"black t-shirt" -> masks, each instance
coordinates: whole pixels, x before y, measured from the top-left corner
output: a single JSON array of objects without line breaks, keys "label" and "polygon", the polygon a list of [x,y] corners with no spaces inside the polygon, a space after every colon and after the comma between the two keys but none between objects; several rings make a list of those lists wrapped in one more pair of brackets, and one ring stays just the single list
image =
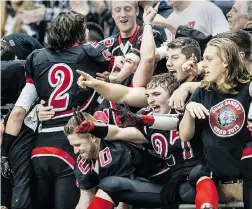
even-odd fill
[{"label": "black t-shirt", "polygon": [[25,84],[25,76],[24,61],[1,61],[1,105],[3,106],[7,104],[14,103],[15,103],[19,96],[19,95]]},{"label": "black t-shirt", "polygon": [[[180,140],[179,135],[177,130],[166,131],[155,129],[150,128],[149,126],[145,126],[144,128],[138,127],[147,140],[148,148],[153,155],[157,157],[165,160],[168,166],[173,166],[177,165],[182,164],[186,161],[198,159],[200,160],[203,159],[203,152],[201,142],[196,139],[189,142],[184,142]],[[149,115],[153,115],[152,109],[146,108],[139,111],[138,114]],[[170,112],[172,113],[177,114],[174,112]]]},{"label": "black t-shirt", "polygon": [[249,93],[249,83],[247,84],[240,84],[239,93],[235,95],[219,93],[213,86],[210,90],[199,88],[192,94],[189,102],[195,102],[200,103],[206,107],[210,112],[210,116],[204,120],[197,120],[196,131],[200,129],[202,141],[203,141],[205,156],[207,162],[207,166],[219,179],[224,180],[232,178],[237,178],[241,177],[240,167],[241,165],[242,152],[244,147],[250,140],[250,133],[246,125],[247,118],[251,97]]},{"label": "black t-shirt", "polygon": [[53,106],[56,113],[53,119],[43,123],[43,126],[65,125],[72,113],[72,108],[75,107],[80,106],[81,111],[91,112],[97,104],[97,93],[91,88],[82,89],[77,85],[77,81],[80,75],[75,70],[79,70],[83,71],[95,77],[97,72],[101,73],[108,69],[109,61],[110,63],[111,54],[103,44],[83,44],[85,45],[80,45],[58,52],[53,52],[47,48],[34,51],[27,59],[25,69],[26,70],[27,82],[33,83],[40,99],[46,100],[49,106]]},{"label": "black t-shirt", "polygon": [[163,162],[155,158],[146,152],[146,151],[126,142],[116,141],[109,141],[101,140],[98,160],[86,160],[79,156],[75,165],[74,171],[77,181],[77,186],[81,189],[90,189],[97,186],[102,178],[110,176],[128,177],[139,176],[148,178],[159,171],[163,166]]}]

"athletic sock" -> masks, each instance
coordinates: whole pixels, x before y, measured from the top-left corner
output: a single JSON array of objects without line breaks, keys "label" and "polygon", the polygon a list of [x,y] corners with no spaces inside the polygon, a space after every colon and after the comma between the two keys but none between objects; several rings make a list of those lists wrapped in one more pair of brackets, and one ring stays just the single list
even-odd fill
[{"label": "athletic sock", "polygon": [[212,206],[214,209],[218,209],[218,194],[217,189],[212,179],[205,179],[201,181],[196,185],[196,197],[195,199],[196,209],[204,209],[204,205],[208,206]]},{"label": "athletic sock", "polygon": [[87,209],[112,209],[114,208],[114,204],[111,202],[107,200],[103,199],[99,197],[94,197],[92,201],[88,207]]}]

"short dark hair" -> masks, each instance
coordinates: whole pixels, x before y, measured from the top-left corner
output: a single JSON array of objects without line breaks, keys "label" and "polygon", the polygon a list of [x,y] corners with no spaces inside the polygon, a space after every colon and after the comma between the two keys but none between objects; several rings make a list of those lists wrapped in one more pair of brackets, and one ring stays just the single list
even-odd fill
[{"label": "short dark hair", "polygon": [[230,31],[222,33],[216,35],[215,38],[227,38],[231,40],[235,43],[237,44],[239,51],[241,51],[245,53],[245,55],[244,59],[248,61],[252,61],[252,35],[249,33],[243,30],[233,30],[231,31]]},{"label": "short dark hair", "polygon": [[135,48],[131,48],[129,52],[126,54],[131,53],[132,53],[138,56],[140,57],[138,58],[141,58],[140,51],[139,50]]},{"label": "short dark hair", "polygon": [[57,51],[62,50],[62,49],[71,47],[74,43],[84,43],[86,40],[86,19],[84,15],[73,11],[69,12],[61,12],[52,22],[48,32],[48,42],[49,46],[52,50]]},{"label": "short dark hair", "polygon": [[1,60],[8,61],[13,60],[15,59],[15,55],[12,49],[12,48],[9,43],[3,40],[1,40]]},{"label": "short dark hair", "polygon": [[89,41],[98,42],[102,41],[104,38],[104,34],[103,30],[100,25],[97,24],[93,22],[87,22],[86,26],[89,31],[88,38]]},{"label": "short dark hair", "polygon": [[188,59],[194,54],[198,60],[199,62],[201,59],[201,50],[199,45],[197,41],[191,38],[187,37],[179,37],[167,44],[169,50],[169,48],[172,49],[181,48],[181,52],[186,56],[186,59]]},{"label": "short dark hair", "polygon": [[179,81],[173,76],[169,73],[161,73],[163,74],[159,74],[154,76],[153,75],[146,87],[146,89],[152,89],[157,87],[160,86],[167,91],[167,93],[171,96],[173,93],[180,85]]}]

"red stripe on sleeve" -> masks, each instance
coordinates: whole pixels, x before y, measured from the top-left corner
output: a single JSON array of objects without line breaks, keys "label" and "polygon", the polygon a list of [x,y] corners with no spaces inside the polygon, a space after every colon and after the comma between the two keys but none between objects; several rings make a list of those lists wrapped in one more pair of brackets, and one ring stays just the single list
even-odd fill
[{"label": "red stripe on sleeve", "polygon": [[32,78],[28,77],[26,77],[26,83],[29,83],[34,84],[34,82]]}]

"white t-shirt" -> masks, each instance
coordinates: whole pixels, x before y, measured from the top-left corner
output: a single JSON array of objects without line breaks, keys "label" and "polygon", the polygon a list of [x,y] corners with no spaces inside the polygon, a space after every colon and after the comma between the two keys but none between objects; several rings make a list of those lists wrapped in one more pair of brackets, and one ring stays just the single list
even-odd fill
[{"label": "white t-shirt", "polygon": [[[214,4],[214,3],[203,0],[199,1],[192,1],[188,7],[184,10],[180,12],[177,12],[173,11],[172,13],[167,19],[180,25],[182,25],[187,26],[187,27],[196,29],[202,32],[206,35],[216,35],[216,34],[224,32],[229,31],[229,26],[227,21],[221,9]],[[171,33],[168,29],[165,29],[165,30],[167,37],[167,41],[169,42],[175,39],[175,35]]]}]

